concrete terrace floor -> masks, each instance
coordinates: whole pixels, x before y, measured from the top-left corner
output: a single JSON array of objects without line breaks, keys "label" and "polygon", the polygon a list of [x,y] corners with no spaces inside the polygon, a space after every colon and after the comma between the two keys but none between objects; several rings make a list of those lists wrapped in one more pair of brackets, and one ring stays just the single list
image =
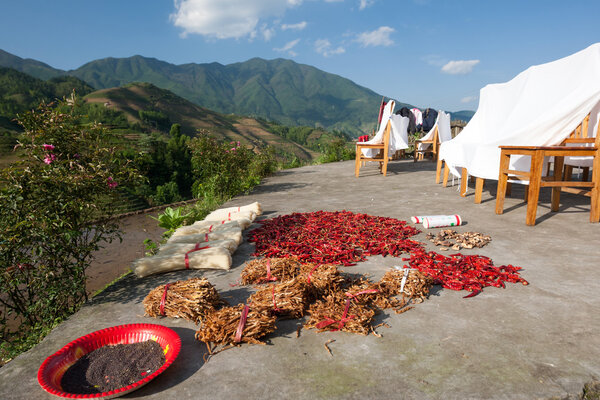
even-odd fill
[{"label": "concrete terrace floor", "polygon": [[[325,334],[303,329],[299,338],[295,336],[299,320],[278,321],[278,329],[268,337],[266,345],[245,345],[220,353],[204,363],[205,345],[194,340],[195,325],[181,320],[145,318],[141,301],[151,289],[162,283],[205,275],[232,304],[245,301],[252,288],[229,285],[237,281],[245,261],[250,260],[254,245],[244,242],[234,254],[232,270],[225,272],[181,271],[140,279],[130,275],[100,295],[48,335],[42,343],[0,369],[0,399],[50,399],[37,383],[37,370],[45,358],[81,335],[111,326],[139,322],[151,322],[171,327],[181,336],[183,347],[178,359],[165,373],[125,398],[174,399],[375,399],[545,399],[579,393],[584,383],[600,375],[600,225],[589,223],[589,198],[564,195],[560,213],[550,213],[548,192],[543,194],[538,211],[538,226],[526,227],[522,188],[514,188],[512,197],[507,199],[505,215],[494,215],[495,182],[485,187],[483,204],[474,205],[472,186],[466,199],[459,196],[455,186],[444,188],[434,183],[435,166],[432,162],[392,161],[387,178],[378,174],[374,162],[361,169],[361,178],[354,178],[354,163],[350,161],[283,171],[269,178],[249,195],[236,198],[224,206],[242,205],[259,200],[267,217],[296,212],[346,210],[407,220],[413,215],[459,213],[467,223],[457,231],[478,231],[492,236],[492,242],[482,249],[464,250],[463,254],[479,254],[491,257],[496,265],[511,264],[523,267],[522,275],[531,285],[510,284],[504,289],[490,287],[474,298],[462,298],[467,293],[435,288],[430,299],[401,315],[386,312],[377,316],[376,323],[384,322],[390,326],[377,328],[382,338],[335,332]],[[376,281],[391,266],[404,264],[399,258],[377,256],[345,270],[352,273],[368,273]],[[422,232],[414,238],[435,249]],[[323,347],[330,338],[331,354]]]}]

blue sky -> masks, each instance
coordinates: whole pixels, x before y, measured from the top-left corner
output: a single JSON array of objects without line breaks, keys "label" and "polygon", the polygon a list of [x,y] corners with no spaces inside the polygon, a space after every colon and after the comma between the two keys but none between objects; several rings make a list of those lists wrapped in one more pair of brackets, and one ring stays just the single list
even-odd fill
[{"label": "blue sky", "polygon": [[430,107],[452,111],[477,108],[479,89],[487,84],[507,81],[531,65],[545,63],[574,53],[600,40],[600,1],[514,0],[269,0],[19,0],[2,2],[0,9],[0,48],[23,58],[33,58],[60,69],[74,69],[89,61],[107,57],[127,57],[138,54],[176,64],[217,62],[227,64],[258,57],[267,59],[288,58],[347,78],[380,94],[422,107]]}]

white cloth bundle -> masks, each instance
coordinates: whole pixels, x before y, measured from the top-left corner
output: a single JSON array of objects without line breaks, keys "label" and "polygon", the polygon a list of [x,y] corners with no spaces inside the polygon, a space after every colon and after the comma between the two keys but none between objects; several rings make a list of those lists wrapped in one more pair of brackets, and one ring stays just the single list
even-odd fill
[{"label": "white cloth bundle", "polygon": [[231,254],[237,249],[238,245],[234,240],[226,239],[222,240],[215,240],[206,242],[190,243],[169,243],[165,244],[159,248],[157,255],[161,256],[167,254],[175,254],[179,253],[184,254],[198,247],[207,247],[211,248],[220,247],[227,249]]},{"label": "white cloth bundle", "polygon": [[232,262],[231,253],[225,248],[217,247],[195,251],[187,254],[188,264],[186,268],[186,253],[159,255],[142,258],[135,261],[131,268],[137,277],[145,277],[153,274],[185,269],[216,269],[227,270],[231,267]]},{"label": "white cloth bundle", "polygon": [[233,216],[231,220],[209,220],[207,219],[199,221],[194,222],[191,226],[198,227],[206,227],[212,231],[218,227],[224,225],[228,225],[236,223],[242,230],[248,228],[252,223],[252,219],[243,216],[239,216],[235,218]]},{"label": "white cloth bundle", "polygon": [[228,229],[234,227],[236,227],[242,230],[247,228],[251,223],[251,221],[247,219],[241,219],[243,220],[225,221],[199,221],[192,225],[183,226],[179,228],[175,231],[171,237],[176,237],[186,235],[199,234],[203,234],[207,233],[220,231]]},{"label": "white cloth bundle", "polygon": [[208,215],[205,219],[208,220],[226,220],[230,214],[238,213],[243,212],[251,212],[257,215],[262,215],[262,209],[260,203],[255,202],[244,206],[223,208],[215,210]]},{"label": "white cloth bundle", "polygon": [[167,244],[182,243],[195,243],[227,239],[235,241],[237,245],[241,244],[242,240],[243,240],[241,227],[240,229],[239,225],[234,227],[224,228],[220,230],[213,231],[209,233],[204,233],[185,235],[181,235],[174,237],[173,236],[167,240]]},{"label": "white cloth bundle", "polygon": [[193,224],[200,224],[207,221],[219,222],[224,221],[231,221],[243,219],[248,219],[253,222],[257,215],[251,211],[242,211],[240,212],[236,212],[226,213],[222,216],[216,218],[210,217],[210,213],[203,221],[197,221]]}]

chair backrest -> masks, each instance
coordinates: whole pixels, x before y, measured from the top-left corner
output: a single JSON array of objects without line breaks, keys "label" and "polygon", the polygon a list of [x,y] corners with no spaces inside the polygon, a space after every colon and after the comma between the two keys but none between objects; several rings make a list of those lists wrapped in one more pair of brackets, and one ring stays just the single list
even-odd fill
[{"label": "chair backrest", "polygon": [[379,128],[375,136],[381,135],[385,129],[388,121],[393,112],[395,105],[395,101],[393,100],[389,100],[384,107],[380,123]]},{"label": "chair backrest", "polygon": [[450,113],[446,113],[443,111],[438,112],[438,119],[437,123],[439,138],[439,143],[444,142],[452,139],[451,122],[451,117]]}]

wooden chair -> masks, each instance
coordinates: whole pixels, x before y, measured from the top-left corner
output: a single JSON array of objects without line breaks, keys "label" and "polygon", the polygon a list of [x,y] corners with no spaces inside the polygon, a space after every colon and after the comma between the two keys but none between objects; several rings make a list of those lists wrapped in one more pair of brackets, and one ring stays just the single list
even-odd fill
[{"label": "wooden chair", "polygon": [[[588,114],[579,126],[564,140],[557,146],[500,146],[501,152],[500,168],[496,201],[496,214],[502,214],[508,177],[512,180],[529,180],[526,219],[526,225],[535,225],[536,216],[540,187],[552,187],[551,210],[555,212],[559,209],[561,191],[591,196],[590,222],[600,222],[600,124],[595,137],[588,136],[588,126],[590,115]],[[593,157],[592,172],[592,178],[590,182],[584,181],[573,181],[563,173],[564,159],[567,156]],[[526,155],[531,156],[530,172],[509,169],[511,155]],[[542,178],[542,171],[544,158],[554,156],[554,172],[552,177]],[[579,144],[580,146],[568,146],[568,144]],[[584,144],[591,144],[594,146],[582,146]]]},{"label": "wooden chair", "polygon": [[[437,160],[437,156],[439,153],[439,149],[440,143],[438,126],[436,125],[431,139],[425,140],[419,139],[415,141],[414,156],[414,162],[424,159],[425,154],[431,154],[434,161]],[[419,144],[424,145],[431,145],[419,151]]]},{"label": "wooden chair", "polygon": [[[380,143],[375,143],[369,144],[362,142],[357,142],[356,145],[355,172],[355,176],[359,178],[359,170],[363,163],[370,162],[379,162],[380,171],[386,177],[388,162],[391,158],[389,154],[389,147],[391,127],[391,123],[388,118],[383,135],[383,141]],[[379,150],[378,154],[373,157],[363,156],[362,149]]]}]

